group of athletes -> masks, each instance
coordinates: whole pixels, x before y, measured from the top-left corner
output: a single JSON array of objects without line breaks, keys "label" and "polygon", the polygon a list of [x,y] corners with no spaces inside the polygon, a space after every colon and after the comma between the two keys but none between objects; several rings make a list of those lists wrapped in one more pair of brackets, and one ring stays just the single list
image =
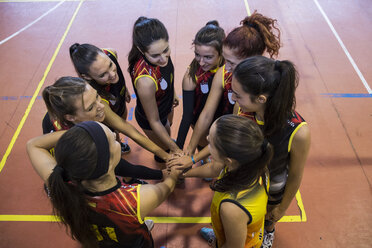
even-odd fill
[{"label": "group of athletes", "polygon": [[[187,177],[211,178],[210,187],[214,192],[211,208],[212,228],[202,228],[201,233],[212,247],[271,247],[274,239],[275,224],[286,212],[300,185],[310,144],[310,133],[305,121],[295,110],[295,91],[298,84],[298,75],[294,65],[289,61],[272,59],[278,55],[280,46],[280,33],[275,20],[255,12],[241,21],[240,25],[226,35],[217,21],[210,21],[197,32],[193,41],[195,56],[187,69],[182,82],[183,114],[176,141],[170,136],[174,108],[180,103],[174,87],[174,69],[170,55],[168,31],[159,19],[139,17],[133,27],[133,44],[128,56],[128,69],[136,96],[135,117],[145,136],[127,121],[127,104],[132,100],[115,50],[97,47],[90,44],[73,44],[70,48],[70,57],[79,77],[62,77],[44,89],[42,95],[48,111],[43,120],[43,136],[31,139],[27,144],[27,151],[34,169],[45,182],[45,188],[52,203],[53,211],[68,228],[72,237],[81,243],[83,247],[154,247],[151,231],[153,223],[143,219],[153,210],[165,201],[177,183]],[[166,169],[159,170],[140,165],[134,165],[122,158],[122,154],[130,151],[130,145],[120,142],[120,132],[153,154],[155,161],[166,164]],[[189,144],[184,147],[186,137],[191,125],[193,131]],[[139,179],[163,180],[156,184],[147,184]]]}]

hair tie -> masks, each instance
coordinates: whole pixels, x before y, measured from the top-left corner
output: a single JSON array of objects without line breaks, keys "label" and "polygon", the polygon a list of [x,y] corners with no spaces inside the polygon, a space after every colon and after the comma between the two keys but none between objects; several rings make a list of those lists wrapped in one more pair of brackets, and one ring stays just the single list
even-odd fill
[{"label": "hair tie", "polygon": [[107,173],[109,168],[110,154],[108,140],[106,134],[103,129],[97,122],[91,121],[85,121],[87,122],[83,122],[76,125],[75,126],[83,129],[91,136],[95,144],[97,151],[97,162],[95,170],[92,173],[87,179],[96,179]]},{"label": "hair tie", "polygon": [[62,177],[63,181],[67,182],[70,181],[70,178],[67,171],[62,167],[60,165],[56,165],[53,170],[53,172],[60,174]]},{"label": "hair tie", "polygon": [[263,154],[265,154],[267,150],[268,141],[265,137],[261,146],[262,155]]},{"label": "hair tie", "polygon": [[135,25],[137,27],[143,26],[146,25],[146,24],[151,22],[151,19],[145,18],[147,19],[144,19]]},{"label": "hair tie", "polygon": [[280,67],[281,61],[280,60],[276,60],[274,64],[274,69],[280,71]]}]

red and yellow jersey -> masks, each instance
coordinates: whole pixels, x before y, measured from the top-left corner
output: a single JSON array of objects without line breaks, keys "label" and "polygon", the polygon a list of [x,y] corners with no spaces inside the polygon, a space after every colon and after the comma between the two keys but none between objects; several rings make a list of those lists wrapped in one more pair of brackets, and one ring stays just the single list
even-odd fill
[{"label": "red and yellow jersey", "polygon": [[[220,216],[220,207],[223,202],[230,202],[235,204],[241,208],[249,217],[249,223],[247,223],[247,232],[245,244],[244,248],[260,248],[262,243],[264,227],[264,223],[268,198],[266,191],[270,185],[266,185],[266,190],[261,177],[260,177],[258,182],[251,188],[236,193],[228,192],[215,192],[212,200],[211,209],[211,218],[214,231],[217,239],[218,247],[222,247],[226,241],[224,229]],[[226,172],[226,169],[220,174],[219,178],[222,178]],[[266,179],[267,183],[269,181],[267,177]]]},{"label": "red and yellow jersey", "polygon": [[101,97],[109,102],[109,106],[114,112],[120,116],[121,116],[125,113],[126,107],[125,95],[127,90],[124,76],[120,66],[118,62],[116,54],[112,51],[108,49],[102,49],[102,50],[110,59],[116,66],[119,79],[117,83],[113,84],[109,84],[103,89],[107,92],[112,96],[110,99],[102,95]]},{"label": "red and yellow jersey", "polygon": [[232,100],[232,90],[231,86],[232,76],[232,72],[227,71],[225,67],[225,65],[223,65],[222,70],[223,68],[222,81],[223,94],[222,101],[223,107],[222,111],[222,115],[228,114],[232,114],[235,103],[236,102]]},{"label": "red and yellow jersey", "polygon": [[135,64],[131,73],[131,76],[133,87],[137,96],[137,104],[136,109],[142,116],[146,116],[145,115],[141,102],[138,96],[137,87],[137,83],[140,78],[146,77],[151,79],[155,85],[156,92],[155,93],[156,102],[158,107],[160,119],[166,118],[171,111],[173,103],[174,91],[174,68],[170,57],[168,63],[165,67],[156,66],[149,63],[145,58],[141,57]]},{"label": "red and yellow jersey", "polygon": [[199,116],[203,109],[207,100],[210,90],[212,86],[212,82],[215,75],[219,68],[219,67],[209,71],[204,71],[199,65],[198,68],[195,74],[195,79],[196,83],[195,92],[194,104],[193,115],[193,119],[192,123],[195,125],[199,117]]},{"label": "red and yellow jersey", "polygon": [[153,247],[153,240],[150,232],[147,228],[140,216],[140,185],[131,185],[123,184],[118,181],[118,185],[113,188],[103,192],[86,192],[89,206],[91,207],[94,212],[90,217],[93,225],[93,229],[99,242],[100,246],[109,247],[116,247],[107,245],[112,244],[120,245],[118,247]]}]

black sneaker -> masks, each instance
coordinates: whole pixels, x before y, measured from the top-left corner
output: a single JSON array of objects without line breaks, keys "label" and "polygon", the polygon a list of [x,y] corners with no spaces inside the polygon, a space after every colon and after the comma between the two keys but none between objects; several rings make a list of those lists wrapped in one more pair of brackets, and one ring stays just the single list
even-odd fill
[{"label": "black sneaker", "polygon": [[122,154],[126,154],[130,152],[131,150],[130,146],[126,143],[120,143],[121,147],[121,152]]}]

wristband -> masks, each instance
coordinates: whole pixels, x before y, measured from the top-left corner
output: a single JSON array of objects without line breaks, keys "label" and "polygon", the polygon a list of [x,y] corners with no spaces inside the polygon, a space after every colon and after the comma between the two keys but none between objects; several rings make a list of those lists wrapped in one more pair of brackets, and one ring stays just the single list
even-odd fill
[{"label": "wristband", "polygon": [[192,154],[191,159],[194,165],[196,163]]}]

